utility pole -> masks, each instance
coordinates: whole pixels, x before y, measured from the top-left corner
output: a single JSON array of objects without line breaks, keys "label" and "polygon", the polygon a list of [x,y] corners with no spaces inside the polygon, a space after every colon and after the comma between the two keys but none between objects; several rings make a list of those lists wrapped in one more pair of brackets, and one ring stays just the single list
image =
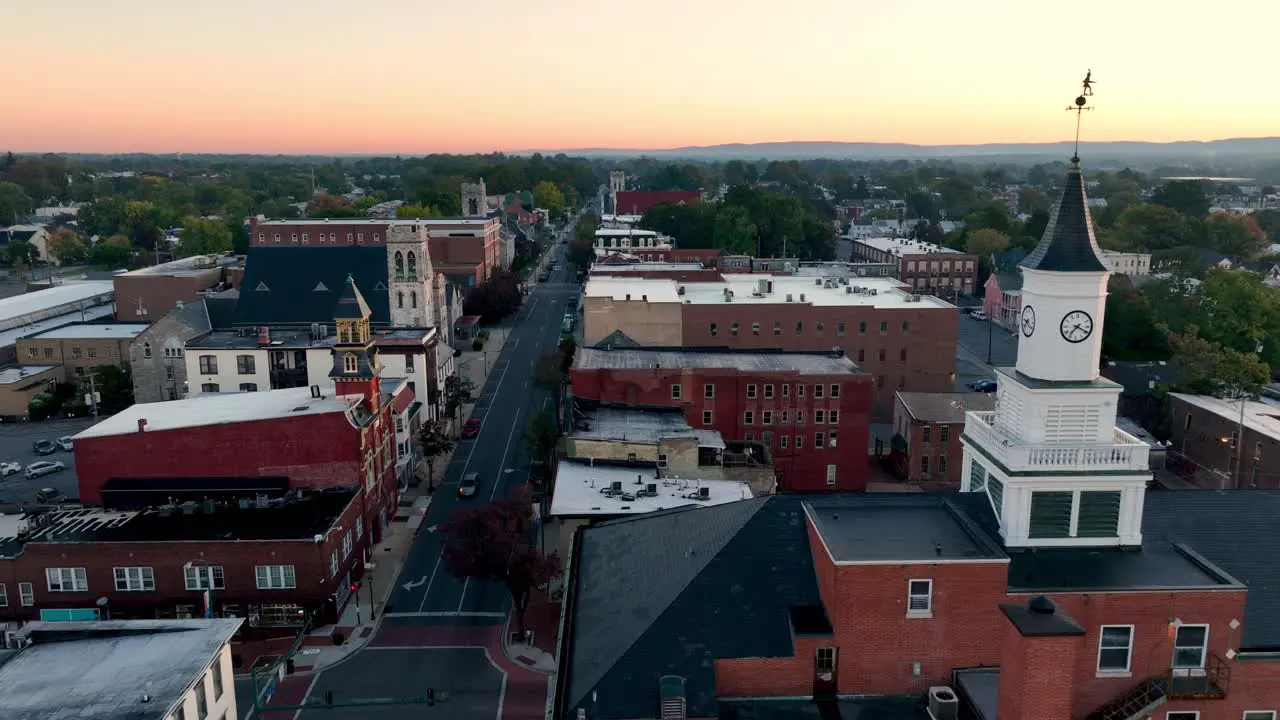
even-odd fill
[{"label": "utility pole", "polygon": [[96,378],[92,370],[89,374],[90,388],[89,394],[87,398],[92,409],[92,417],[98,417],[98,394],[96,390]]},{"label": "utility pole", "polygon": [[995,319],[991,317],[988,317],[986,322],[988,327],[988,344],[987,363],[990,367],[992,363],[993,326]]},{"label": "utility pole", "polygon": [[1236,432],[1236,459],[1234,476],[1233,481],[1233,489],[1240,489],[1240,479],[1243,461],[1245,444],[1243,434],[1247,396],[1242,392],[1239,399],[1240,405],[1240,410],[1238,424]]}]

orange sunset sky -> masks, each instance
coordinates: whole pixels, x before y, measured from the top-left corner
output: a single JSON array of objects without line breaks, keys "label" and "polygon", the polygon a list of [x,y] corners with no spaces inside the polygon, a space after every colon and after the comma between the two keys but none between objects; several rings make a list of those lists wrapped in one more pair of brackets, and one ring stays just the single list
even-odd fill
[{"label": "orange sunset sky", "polygon": [[1069,3],[987,0],[655,0],[628,3],[603,0],[215,0],[2,0],[7,62],[0,64],[0,150],[90,152],[411,153],[602,147],[655,148],[739,142],[815,140],[946,144],[1069,140],[1073,124],[1065,111],[1088,68],[1096,80],[1095,112],[1086,118],[1085,140],[1169,140],[1280,135],[1280,81],[1275,77],[1280,1],[1250,0],[1216,5],[1182,0],[1075,0]]}]

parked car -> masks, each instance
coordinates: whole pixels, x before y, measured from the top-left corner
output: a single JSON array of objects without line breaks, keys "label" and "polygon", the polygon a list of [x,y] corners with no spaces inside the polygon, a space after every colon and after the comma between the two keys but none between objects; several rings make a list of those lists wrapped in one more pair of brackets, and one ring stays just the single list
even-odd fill
[{"label": "parked car", "polygon": [[33,451],[38,455],[44,456],[52,454],[57,451],[57,447],[54,442],[44,439],[33,442]]},{"label": "parked car", "polygon": [[989,317],[984,311],[980,310],[972,310],[969,314],[972,319],[979,320],[987,320]]},{"label": "parked car", "polygon": [[975,392],[990,393],[996,392],[997,388],[997,382],[992,379],[984,379],[969,383],[968,387]]},{"label": "parked car", "polygon": [[23,469],[20,463],[14,462],[4,462],[0,464],[0,477],[4,477],[21,472]]},{"label": "parked car", "polygon": [[458,496],[462,498],[469,498],[477,495],[479,483],[478,478],[478,473],[467,473],[462,479],[459,484],[458,492]]},{"label": "parked car", "polygon": [[54,473],[60,472],[66,469],[65,464],[60,461],[37,461],[27,466],[24,473],[26,478],[31,479]]},{"label": "parked car", "polygon": [[562,332],[565,334],[571,334],[573,331],[576,319],[574,315],[570,313],[566,313],[562,319]]},{"label": "parked car", "polygon": [[48,503],[61,501],[65,498],[62,492],[54,488],[45,487],[36,492],[36,501],[39,503]]},{"label": "parked car", "polygon": [[64,436],[59,438],[55,441],[58,448],[63,451],[68,452],[73,452],[73,440],[71,436]]},{"label": "parked car", "polygon": [[474,438],[480,433],[481,427],[480,421],[473,419],[468,419],[463,425],[461,434],[463,438]]}]

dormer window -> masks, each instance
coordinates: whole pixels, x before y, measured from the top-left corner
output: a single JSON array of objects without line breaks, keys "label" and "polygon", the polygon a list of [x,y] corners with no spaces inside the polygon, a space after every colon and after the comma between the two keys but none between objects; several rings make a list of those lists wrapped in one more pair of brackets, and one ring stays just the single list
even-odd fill
[{"label": "dormer window", "polygon": [[358,362],[356,356],[352,353],[348,353],[343,356],[344,372],[349,373],[354,373],[358,371]]}]

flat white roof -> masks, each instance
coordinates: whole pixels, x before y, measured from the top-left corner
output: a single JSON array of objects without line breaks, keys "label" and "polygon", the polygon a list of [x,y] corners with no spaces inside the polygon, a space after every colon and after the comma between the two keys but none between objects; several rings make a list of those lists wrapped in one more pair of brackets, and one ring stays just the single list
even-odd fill
[{"label": "flat white roof", "polygon": [[325,397],[312,399],[309,386],[261,392],[206,394],[180,400],[136,404],[76,435],[77,439],[138,433],[138,420],[145,419],[147,432],[262,420],[345,411],[358,401],[355,396],[334,396],[331,391],[325,391]]},{"label": "flat white roof", "polygon": [[927,254],[931,253],[954,254],[960,254],[960,251],[931,243],[904,238],[867,236],[855,238],[857,242],[894,255],[899,257],[905,254]]},{"label": "flat white roof", "polygon": [[660,234],[655,231],[630,228],[600,228],[595,231],[596,237],[655,237]]},{"label": "flat white roof", "polygon": [[77,310],[50,317],[39,321],[13,327],[0,333],[0,348],[15,345],[18,338],[50,330],[66,324],[92,321],[109,318],[114,315],[114,307],[110,304],[91,307],[82,312]]},{"label": "flat white roof", "polygon": [[642,219],[642,215],[629,215],[625,214],[619,215],[605,214],[601,216],[601,222],[618,222],[634,224]]},{"label": "flat white roof", "polygon": [[[845,285],[833,278],[723,273],[721,282],[678,282],[674,280],[636,279],[622,277],[604,278],[588,281],[588,296],[591,283],[601,281],[614,283],[613,294],[631,292],[633,298],[638,297],[637,290],[626,290],[626,284],[651,283],[645,291],[652,299],[658,291],[653,283],[667,283],[673,288],[684,287],[684,295],[675,295],[687,304],[725,304],[725,289],[732,291],[732,304],[774,304],[790,302],[822,306],[869,306],[879,308],[955,308],[951,304],[933,296],[923,295],[917,303],[909,301],[911,295],[897,279],[883,277],[851,277]],[[772,282],[772,290],[756,297],[762,281]]]},{"label": "flat white roof", "polygon": [[310,218],[288,219],[261,219],[257,220],[257,226],[292,226],[333,224],[338,225],[375,225],[379,226],[392,225],[485,225],[491,222],[498,222],[498,218],[466,218],[460,217],[448,218]]},{"label": "flat white roof", "polygon": [[585,297],[608,297],[620,302],[628,300],[628,294],[632,301],[641,301],[647,297],[647,302],[657,302],[676,303],[681,301],[675,281],[667,279],[615,277],[611,276],[589,277],[584,290]]},{"label": "flat white roof", "polygon": [[239,264],[239,257],[224,255],[210,254],[187,257],[123,273],[122,276],[158,276],[193,275],[227,266]]},{"label": "flat white roof", "polygon": [[99,296],[107,296],[108,300],[114,293],[114,286],[112,280],[69,282],[49,288],[0,299],[0,323],[26,315],[56,308],[60,306],[83,302]]},{"label": "flat white roof", "polygon": [[33,337],[41,339],[132,339],[149,327],[148,323],[121,323],[109,324],[75,323],[39,333]]},{"label": "flat white roof", "polygon": [[25,365],[27,366],[17,366],[0,369],[0,384],[12,384],[32,377],[41,373],[55,368],[56,366]]},{"label": "flat white roof", "polygon": [[[669,477],[659,478],[656,468],[601,467],[575,461],[563,461],[558,465],[550,512],[551,517],[598,516],[617,516],[645,513],[691,505],[714,505],[753,498],[747,483],[722,480],[685,479]],[[620,482],[627,497],[605,495],[600,491],[609,487],[615,482]],[[649,484],[656,484],[656,496],[639,497],[636,493],[647,489]],[[709,489],[709,500],[691,499],[704,487]]]},{"label": "flat white roof", "polygon": [[[1275,440],[1280,440],[1280,405],[1265,402],[1245,400],[1244,426]],[[1225,400],[1207,396],[1176,393],[1171,393],[1172,396],[1200,408],[1227,419],[1234,425],[1240,422],[1240,400]]]},{"label": "flat white roof", "polygon": [[658,262],[642,262],[627,264],[596,264],[591,267],[590,273],[594,274],[598,273],[603,274],[621,272],[668,271],[695,271],[705,269],[701,262]]}]

